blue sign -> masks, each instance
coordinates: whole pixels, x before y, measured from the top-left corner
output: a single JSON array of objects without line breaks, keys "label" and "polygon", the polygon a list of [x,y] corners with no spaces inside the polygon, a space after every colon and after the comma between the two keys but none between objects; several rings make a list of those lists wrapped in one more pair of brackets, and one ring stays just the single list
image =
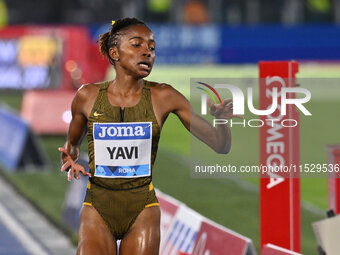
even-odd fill
[{"label": "blue sign", "polygon": [[3,105],[0,109],[0,162],[9,170],[14,171],[18,167],[26,142],[29,130],[28,125],[22,120],[13,112]]},{"label": "blue sign", "polygon": [[151,25],[150,27],[154,34],[156,43],[156,63],[167,64],[203,64],[216,63],[219,59],[219,50],[221,47],[221,35],[219,27],[214,25],[198,26],[187,26],[165,25]]},{"label": "blue sign", "polygon": [[[240,26],[212,25],[194,26],[182,25],[148,24],[154,34],[156,43],[156,64],[199,64],[222,63],[254,63],[265,60],[340,60],[340,27],[335,25],[306,25],[290,26],[274,25]],[[107,24],[102,26],[91,26],[90,31],[94,41],[98,41],[99,35],[108,31],[111,27]]]}]

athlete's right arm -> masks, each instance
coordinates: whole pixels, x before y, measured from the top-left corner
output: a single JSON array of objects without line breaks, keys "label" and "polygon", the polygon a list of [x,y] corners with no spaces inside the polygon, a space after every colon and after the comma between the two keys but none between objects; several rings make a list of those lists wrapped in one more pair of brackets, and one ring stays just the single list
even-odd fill
[{"label": "athlete's right arm", "polygon": [[73,175],[77,179],[79,179],[79,171],[84,175],[92,176],[91,174],[86,172],[84,168],[79,164],[76,163],[78,159],[79,155],[79,148],[87,130],[86,126],[87,122],[87,118],[85,113],[88,97],[86,94],[86,89],[80,88],[74,98],[72,104],[71,108],[72,114],[72,119],[70,123],[68,133],[67,140],[64,146],[59,148],[59,150],[61,153],[61,160],[62,162],[61,171],[68,171],[68,180],[70,181]]}]

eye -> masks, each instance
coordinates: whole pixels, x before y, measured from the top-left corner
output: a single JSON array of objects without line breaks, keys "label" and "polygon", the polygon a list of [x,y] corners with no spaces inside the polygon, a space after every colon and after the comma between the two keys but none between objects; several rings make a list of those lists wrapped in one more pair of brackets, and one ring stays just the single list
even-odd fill
[{"label": "eye", "polygon": [[131,45],[134,47],[139,47],[140,45],[140,43],[132,43]]},{"label": "eye", "polygon": [[155,47],[152,47],[152,46],[148,48],[152,51],[156,50],[155,49]]}]

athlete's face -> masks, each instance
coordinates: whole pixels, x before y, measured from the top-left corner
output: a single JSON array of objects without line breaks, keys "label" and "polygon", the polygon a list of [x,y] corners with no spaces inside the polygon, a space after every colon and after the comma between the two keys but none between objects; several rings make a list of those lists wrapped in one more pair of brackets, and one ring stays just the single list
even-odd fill
[{"label": "athlete's face", "polygon": [[117,51],[117,57],[119,58],[119,62],[115,64],[118,65],[126,71],[131,74],[139,78],[145,77],[149,75],[152,69],[154,63],[155,57],[155,43],[153,34],[146,26],[142,25],[134,25],[127,28],[127,30],[123,31],[123,34],[119,40]]}]

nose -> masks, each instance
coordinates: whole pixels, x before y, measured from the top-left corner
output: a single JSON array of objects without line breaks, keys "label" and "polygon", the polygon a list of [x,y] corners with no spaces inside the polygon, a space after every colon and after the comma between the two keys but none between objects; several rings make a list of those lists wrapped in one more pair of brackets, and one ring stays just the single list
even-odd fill
[{"label": "nose", "polygon": [[151,51],[149,47],[148,46],[147,44],[144,48],[143,46],[143,51],[142,55],[145,57],[151,57]]},{"label": "nose", "polygon": [[141,54],[145,57],[151,57],[151,52],[149,50],[142,53],[144,54]]}]

